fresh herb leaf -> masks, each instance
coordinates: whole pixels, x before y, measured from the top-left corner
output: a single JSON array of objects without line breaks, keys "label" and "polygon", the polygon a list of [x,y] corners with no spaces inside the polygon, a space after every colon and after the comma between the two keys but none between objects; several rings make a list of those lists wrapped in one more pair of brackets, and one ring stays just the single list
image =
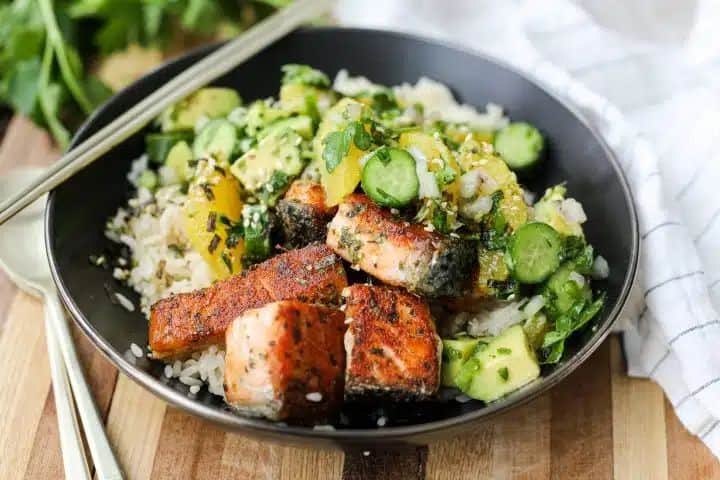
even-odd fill
[{"label": "fresh herb leaf", "polygon": [[347,128],[353,132],[352,136],[353,142],[357,148],[364,151],[369,149],[372,144],[373,139],[361,123],[357,122],[352,122]]},{"label": "fresh herb leaf", "polygon": [[349,146],[344,131],[336,131],[327,135],[323,141],[324,147],[322,155],[327,170],[330,174],[335,170],[349,150]]},{"label": "fresh herb leaf", "polygon": [[274,207],[277,201],[289,186],[292,179],[288,174],[280,170],[274,170],[268,182],[262,186],[260,190],[257,194],[260,202],[270,207]]},{"label": "fresh herb leaf", "polygon": [[435,176],[439,186],[441,188],[452,183],[457,176],[457,172],[449,165],[445,164],[442,169],[435,172]]},{"label": "fresh herb leaf", "polygon": [[509,371],[507,367],[503,367],[498,369],[498,374],[501,379],[506,382],[509,378]]},{"label": "fresh herb leaf", "polygon": [[381,147],[381,148],[377,150],[374,154],[383,165],[387,165],[390,161],[391,159],[389,151],[386,147]]},{"label": "fresh herb leaf", "polygon": [[382,89],[373,93],[371,107],[376,113],[381,114],[391,112],[394,114],[399,114],[399,107],[394,94],[391,89]]},{"label": "fresh herb leaf", "polygon": [[565,342],[572,334],[581,330],[598,314],[603,307],[605,302],[605,295],[601,294],[594,301],[581,300],[572,305],[569,311],[558,316],[555,320],[553,329],[547,332],[544,337],[541,349],[541,363],[552,364],[559,362],[563,356]]},{"label": "fresh herb leaf", "polygon": [[574,258],[578,256],[582,251],[585,247],[586,243],[583,237],[579,236],[571,235],[564,238],[563,242],[563,246],[561,254],[561,261],[569,260]]},{"label": "fresh herb leaf", "polygon": [[355,121],[348,124],[345,129],[328,134],[323,141],[324,147],[322,156],[327,170],[331,174],[342,161],[344,157],[348,154],[351,144],[354,143],[357,148],[364,151],[369,149],[374,141],[365,129],[362,123]]},{"label": "fresh herb leaf", "polygon": [[491,210],[484,218],[483,242],[486,248],[490,250],[503,250],[507,244],[508,239],[507,222],[500,208],[500,203],[504,197],[503,192],[499,190],[491,194],[492,206]]}]

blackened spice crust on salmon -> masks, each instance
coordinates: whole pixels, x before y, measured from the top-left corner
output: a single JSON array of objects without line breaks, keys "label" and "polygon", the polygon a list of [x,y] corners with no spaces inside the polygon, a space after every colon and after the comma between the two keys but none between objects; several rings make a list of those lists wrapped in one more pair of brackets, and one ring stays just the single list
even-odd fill
[{"label": "blackened spice crust on salmon", "polygon": [[242,273],[217,282],[208,288],[189,293],[175,295],[157,302],[151,309],[149,329],[149,344],[156,358],[183,357],[210,345],[223,345],[225,331],[230,322],[247,309],[259,307],[271,302],[281,300],[293,300],[330,305],[339,305],[341,292],[347,285],[347,279],[341,259],[324,245],[316,244],[278,255],[249,269]]}]

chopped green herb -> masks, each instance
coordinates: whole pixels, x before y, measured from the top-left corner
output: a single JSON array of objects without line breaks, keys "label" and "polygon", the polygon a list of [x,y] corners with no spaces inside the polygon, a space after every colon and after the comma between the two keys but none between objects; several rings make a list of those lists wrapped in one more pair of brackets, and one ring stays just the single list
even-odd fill
[{"label": "chopped green herb", "polygon": [[504,381],[508,381],[509,377],[509,371],[507,367],[503,367],[499,369],[498,370],[498,374],[500,378]]}]

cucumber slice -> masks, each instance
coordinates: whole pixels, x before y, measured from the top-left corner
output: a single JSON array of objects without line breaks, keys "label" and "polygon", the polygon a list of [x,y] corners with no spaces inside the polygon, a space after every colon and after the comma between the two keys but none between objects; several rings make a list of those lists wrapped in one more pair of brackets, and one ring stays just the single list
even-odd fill
[{"label": "cucumber slice", "polygon": [[153,133],[146,135],[145,139],[146,145],[146,150],[149,159],[151,163],[161,164],[165,163],[169,152],[179,141],[191,142],[193,137],[192,132],[171,132],[169,133]]},{"label": "cucumber slice", "polygon": [[542,135],[537,128],[527,123],[520,122],[510,124],[499,131],[495,137],[494,146],[496,150],[502,158],[512,170],[520,172],[528,171],[538,164],[541,158],[541,154],[544,147],[544,140]]},{"label": "cucumber slice", "polygon": [[246,265],[254,264],[262,261],[269,257],[271,253],[270,231],[271,229],[269,214],[267,206],[263,205],[245,205],[242,212],[244,235],[244,245],[243,260]]},{"label": "cucumber slice", "polygon": [[514,278],[522,283],[531,284],[540,283],[550,276],[559,267],[562,248],[562,241],[560,235],[550,226],[541,222],[532,222],[523,225],[515,231],[510,239],[508,250],[510,258],[511,268]]},{"label": "cucumber slice", "polygon": [[390,207],[402,207],[407,205],[418,198],[419,184],[414,158],[406,151],[402,149],[384,147],[377,150],[367,161],[362,171],[362,187],[369,197],[380,205]]},{"label": "cucumber slice", "polygon": [[237,137],[237,132],[233,124],[226,120],[222,119],[216,119],[208,122],[202,129],[196,138],[193,144],[193,154],[196,159],[204,158],[210,156],[214,158],[221,164],[228,164],[230,158],[235,148]]}]

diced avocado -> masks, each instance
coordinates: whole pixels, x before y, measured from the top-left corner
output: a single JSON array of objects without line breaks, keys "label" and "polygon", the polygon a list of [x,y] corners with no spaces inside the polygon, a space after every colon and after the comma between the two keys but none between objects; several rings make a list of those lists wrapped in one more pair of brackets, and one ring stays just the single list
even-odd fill
[{"label": "diced avocado", "polygon": [[462,366],[473,353],[480,342],[479,339],[471,337],[464,337],[457,339],[443,339],[442,364],[442,371],[441,382],[443,386],[456,387],[455,378]]},{"label": "diced avocado", "polygon": [[279,97],[280,105],[283,110],[292,113],[298,113],[315,117],[323,113],[334,103],[335,99],[334,94],[330,91],[302,84],[289,84],[281,86]]},{"label": "diced avocado", "polygon": [[540,367],[522,326],[516,325],[507,329],[495,338],[483,349],[477,352],[461,367],[460,371],[456,377],[456,381],[461,390],[469,397],[487,402],[495,400],[525,385],[540,376]]},{"label": "diced avocado", "polygon": [[231,170],[234,176],[238,178],[246,190],[255,192],[259,190],[272,179],[274,172],[281,171],[290,177],[298,175],[302,170],[304,166],[300,151],[301,137],[292,130],[284,129],[263,139],[256,148],[249,150],[232,165]]},{"label": "diced avocado", "polygon": [[169,152],[175,144],[181,141],[189,142],[192,141],[193,136],[191,132],[183,132],[155,133],[148,134],[145,138],[146,144],[146,149],[150,162],[161,164],[165,163]]},{"label": "diced avocado", "polygon": [[262,130],[273,123],[283,118],[287,117],[289,113],[275,106],[271,100],[259,100],[252,103],[248,109],[245,119],[245,130],[248,136],[254,137]]},{"label": "diced avocado", "polygon": [[224,117],[241,104],[241,100],[237,92],[231,89],[215,87],[209,87],[201,89],[167,109],[161,116],[162,131],[166,132],[187,130],[192,132],[198,119],[204,116],[210,118]]},{"label": "diced avocado", "polygon": [[296,132],[305,139],[308,140],[312,139],[314,135],[313,123],[311,118],[302,114],[301,116],[292,117],[285,119],[279,120],[272,124],[266,127],[257,134],[258,142],[269,135],[279,132],[285,129],[290,129]]},{"label": "diced avocado", "polygon": [[330,86],[330,81],[327,75],[323,72],[313,68],[308,65],[300,64],[287,64],[282,66],[283,75],[282,82],[283,85],[297,84],[311,86],[324,87],[326,88]]},{"label": "diced avocado", "polygon": [[567,312],[575,303],[581,300],[591,300],[592,294],[588,281],[584,281],[581,286],[577,281],[571,279],[571,273],[576,271],[575,262],[569,261],[562,264],[550,277],[547,281],[543,291],[544,295],[549,298],[552,305],[559,313]]},{"label": "diced avocado", "polygon": [[216,119],[208,122],[201,130],[193,143],[193,154],[196,159],[211,157],[215,158],[218,163],[222,165],[227,164],[235,148],[237,138],[237,134],[235,126],[227,120],[221,119]]},{"label": "diced avocado", "polygon": [[193,159],[193,153],[187,142],[181,141],[174,145],[167,155],[166,166],[173,169],[181,182],[187,182],[193,177],[193,169],[189,166]]}]

